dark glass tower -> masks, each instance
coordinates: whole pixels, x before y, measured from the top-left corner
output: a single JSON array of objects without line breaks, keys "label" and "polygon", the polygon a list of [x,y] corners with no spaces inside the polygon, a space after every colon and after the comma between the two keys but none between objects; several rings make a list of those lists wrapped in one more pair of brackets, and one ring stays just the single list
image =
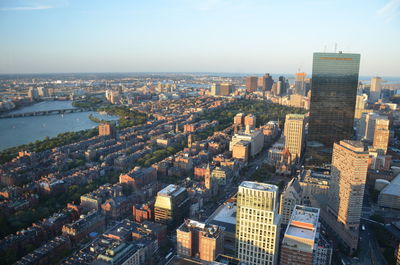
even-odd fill
[{"label": "dark glass tower", "polygon": [[351,139],[353,135],[353,126],[358,80],[360,58],[360,54],[340,53],[314,53],[313,60],[312,81],[309,128],[308,140],[319,142],[328,148],[332,148],[334,142]]}]

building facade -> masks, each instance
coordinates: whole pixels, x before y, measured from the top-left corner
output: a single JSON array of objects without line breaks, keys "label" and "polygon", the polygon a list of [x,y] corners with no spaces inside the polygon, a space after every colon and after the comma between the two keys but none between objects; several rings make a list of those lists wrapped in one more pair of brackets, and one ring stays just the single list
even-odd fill
[{"label": "building facade", "polygon": [[165,188],[158,192],[157,195],[154,208],[154,220],[159,223],[165,224],[180,223],[182,220],[188,209],[188,195],[186,189],[173,184],[170,184]]},{"label": "building facade", "polygon": [[290,220],[285,232],[282,243],[280,265],[313,265],[314,255],[316,251],[316,242],[318,241],[319,227],[319,214],[320,210],[317,208],[296,205],[294,209]]},{"label": "building facade", "polygon": [[362,143],[358,141],[344,140],[334,144],[331,174],[332,178],[329,192],[328,211],[335,217],[337,224],[333,226],[334,230],[348,247],[351,253],[357,249],[358,243],[359,228],[362,209],[363,199],[368,167],[368,152],[364,152],[364,147]]},{"label": "building facade", "polygon": [[376,102],[380,99],[381,95],[382,83],[382,78],[380,77],[373,77],[371,78],[370,95],[369,99],[371,103],[375,103]]},{"label": "building facade", "polygon": [[285,139],[285,148],[287,148],[292,156],[293,160],[297,157],[299,160],[303,153],[304,142],[305,136],[305,119],[304,115],[298,114],[287,114],[285,121],[284,133]]},{"label": "building facade", "polygon": [[176,230],[177,234],[177,253],[179,256],[191,258],[205,262],[210,262],[214,261],[219,254],[223,252],[224,246],[224,238],[223,229],[216,225],[211,225],[196,221],[188,219]]},{"label": "building facade", "polygon": [[308,140],[320,142],[330,149],[334,142],[346,139],[351,139],[353,135],[353,126],[358,80],[360,58],[360,54],[340,53],[314,53],[313,58],[312,80],[309,131]]},{"label": "building facade", "polygon": [[251,265],[273,265],[277,264],[279,244],[280,216],[278,213],[278,187],[274,185],[247,181],[243,181],[239,187],[237,198],[236,231],[236,243],[237,257],[246,264]]}]

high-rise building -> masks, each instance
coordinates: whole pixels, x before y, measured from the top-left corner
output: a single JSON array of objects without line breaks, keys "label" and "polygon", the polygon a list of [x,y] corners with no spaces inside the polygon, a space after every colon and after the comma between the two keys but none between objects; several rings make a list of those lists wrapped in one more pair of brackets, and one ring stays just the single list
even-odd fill
[{"label": "high-rise building", "polygon": [[269,73],[268,73],[263,76],[258,78],[258,88],[259,86],[262,90],[266,90],[270,91],[272,88],[274,81],[270,75]]},{"label": "high-rise building", "polygon": [[302,72],[299,72],[295,74],[295,93],[298,94],[305,96],[307,91],[306,90],[305,81],[306,77],[306,73]]},{"label": "high-rise building", "polygon": [[215,83],[211,85],[211,95],[214,96],[219,96],[220,94],[220,86],[219,84],[215,84]]},{"label": "high-rise building", "polygon": [[250,76],[246,77],[245,81],[247,90],[249,91],[253,91],[257,90],[258,81],[258,77],[254,76]]},{"label": "high-rise building", "polygon": [[277,264],[279,243],[279,238],[280,216],[278,213],[278,187],[270,184],[245,181],[240,184],[238,191],[237,198],[236,231],[236,241],[237,257],[243,262],[249,265],[273,265]]},{"label": "high-rise building", "polygon": [[281,254],[280,265],[314,265],[314,256],[316,252],[317,243],[319,235],[319,216],[320,210],[317,208],[295,205],[294,209],[284,235],[281,248]]},{"label": "high-rise building", "polygon": [[234,120],[234,125],[238,126],[240,127],[244,125],[245,115],[244,113],[239,113],[235,115]]},{"label": "high-rise building", "polygon": [[255,129],[256,125],[256,116],[253,115],[253,114],[249,114],[245,116],[244,121],[244,126],[247,127],[245,126],[250,126],[250,129]]},{"label": "high-rise building", "polygon": [[304,115],[298,114],[287,114],[286,116],[284,129],[285,143],[285,148],[287,148],[292,156],[294,161],[296,157],[299,158],[302,156],[303,149],[305,136],[305,119]]},{"label": "high-rise building", "polygon": [[368,98],[368,95],[366,94],[360,94],[362,95],[357,95],[356,98],[355,115],[356,122],[360,119],[362,114],[365,110],[366,103]]},{"label": "high-rise building", "polygon": [[353,126],[358,80],[360,58],[360,54],[340,53],[314,53],[313,60],[312,80],[310,112],[309,135],[309,140],[320,142],[330,149],[334,142],[346,139],[351,139],[353,135]]},{"label": "high-rise building", "polygon": [[38,92],[38,95],[41,97],[49,97],[49,93],[48,88],[44,87],[39,87],[37,88]]},{"label": "high-rise building", "polygon": [[369,99],[371,103],[375,103],[376,102],[380,99],[381,95],[382,83],[382,78],[380,77],[372,77],[371,82],[370,91],[370,95]]},{"label": "high-rise building", "polygon": [[224,249],[224,238],[223,229],[216,225],[212,225],[188,219],[176,230],[177,234],[177,253],[179,256],[186,257],[190,258],[195,257],[199,259],[204,262],[210,262],[214,261],[218,254],[222,253]]},{"label": "high-rise building", "polygon": [[380,115],[376,113],[372,112],[365,115],[365,132],[363,136],[363,139],[368,141],[368,142],[372,143],[374,136],[376,120],[380,118]]},{"label": "high-rise building", "polygon": [[226,96],[230,95],[233,91],[234,93],[234,88],[233,84],[227,83],[221,83],[220,86],[220,95],[222,96]]},{"label": "high-rise building", "polygon": [[[364,145],[358,141],[344,140],[334,144],[332,160],[331,177],[331,184],[329,192],[328,207],[329,216],[325,218],[328,224],[331,223],[332,228],[338,235],[349,249],[351,253],[357,249],[358,243],[359,228],[367,173],[368,163],[368,152],[364,152]],[[332,223],[333,219],[336,221]]]},{"label": "high-rise building", "polygon": [[288,85],[287,86],[287,81],[284,76],[279,76],[279,82],[281,82],[280,86],[279,84],[279,89],[278,89],[280,93],[279,95],[285,95],[287,93],[287,89]]},{"label": "high-rise building", "polygon": [[182,222],[182,220],[188,209],[188,195],[186,189],[173,184],[168,185],[168,186],[157,193],[154,209],[154,218],[156,222],[164,224],[178,223]]},{"label": "high-rise building", "polygon": [[375,120],[375,128],[373,141],[373,145],[374,149],[379,150],[384,154],[386,154],[388,147],[390,134],[389,127],[389,120],[385,117],[381,117]]}]

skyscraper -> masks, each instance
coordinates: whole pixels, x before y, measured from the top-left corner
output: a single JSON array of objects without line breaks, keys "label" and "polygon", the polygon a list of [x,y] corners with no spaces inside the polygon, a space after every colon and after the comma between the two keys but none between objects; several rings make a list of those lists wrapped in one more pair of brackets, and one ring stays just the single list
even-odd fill
[{"label": "skyscraper", "polygon": [[220,94],[220,86],[219,84],[215,84],[215,83],[211,85],[211,95],[214,96],[219,96]]},{"label": "skyscraper", "polygon": [[263,76],[258,78],[258,86],[261,87],[262,90],[266,90],[270,91],[272,88],[274,81],[270,75],[269,73],[268,73]]},{"label": "skyscraper", "polygon": [[329,192],[328,209],[329,215],[325,219],[331,226],[342,240],[349,248],[350,252],[356,251],[358,244],[359,227],[360,221],[367,173],[368,163],[368,152],[364,152],[364,147],[362,143],[358,141],[344,140],[334,144],[331,174],[332,178]]},{"label": "skyscraper", "polygon": [[256,125],[256,116],[253,115],[253,114],[249,114],[245,116],[244,121],[244,126],[247,127],[245,126],[250,126],[250,129],[255,129]]},{"label": "skyscraper", "polygon": [[273,265],[277,264],[279,236],[280,216],[278,213],[278,187],[274,185],[247,181],[243,181],[239,187],[237,198],[236,233],[236,241],[237,257],[243,262],[249,265]]},{"label": "skyscraper", "polygon": [[292,158],[294,161],[296,157],[300,158],[302,154],[305,135],[305,119],[304,115],[298,114],[287,114],[286,117],[284,129],[285,143],[285,148],[287,148],[292,156]]},{"label": "skyscraper", "polygon": [[381,95],[382,83],[382,78],[380,77],[372,77],[371,81],[370,92],[370,96],[369,98],[371,103],[375,103],[376,102],[380,99]]},{"label": "skyscraper", "polygon": [[220,86],[220,95],[223,96],[228,96],[230,93],[234,92],[234,88],[233,84],[227,83],[221,83]]},{"label": "skyscraper", "polygon": [[389,128],[389,121],[387,117],[382,117],[381,117],[375,120],[375,128],[373,140],[373,147],[377,150],[381,150],[382,154],[386,154],[388,147],[390,133]]},{"label": "skyscraper", "polygon": [[313,60],[312,80],[310,113],[309,136],[309,141],[316,141],[322,143],[327,147],[331,148],[334,142],[346,139],[351,139],[353,135],[353,126],[358,80],[360,58],[360,54],[340,53],[314,53]]},{"label": "skyscraper", "polygon": [[316,253],[317,243],[319,235],[319,216],[320,210],[317,208],[296,205],[294,209],[284,235],[282,243],[280,265],[314,265],[314,257]]},{"label": "skyscraper", "polygon": [[255,91],[257,88],[258,82],[258,78],[255,76],[248,76],[248,78],[247,76],[245,80],[246,84],[246,87],[248,91]]},{"label": "skyscraper", "polygon": [[298,94],[305,96],[306,94],[306,90],[305,83],[306,73],[302,72],[300,72],[295,74],[295,93]]}]

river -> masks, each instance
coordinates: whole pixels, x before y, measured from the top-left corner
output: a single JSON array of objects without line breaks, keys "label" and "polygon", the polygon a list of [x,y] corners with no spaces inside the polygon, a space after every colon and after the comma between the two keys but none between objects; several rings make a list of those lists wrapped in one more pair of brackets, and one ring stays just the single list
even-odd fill
[{"label": "river", "polygon": [[[42,140],[47,136],[51,138],[61,133],[72,131],[78,131],[96,127],[98,124],[90,120],[88,117],[91,113],[96,117],[105,120],[115,120],[119,117],[107,115],[102,115],[96,112],[80,112],[74,113],[43,116],[22,117],[16,118],[0,119],[0,150],[15,146],[29,143],[38,140]],[[15,113],[21,113],[46,110],[64,109],[68,109],[72,108],[72,101],[45,101],[13,111]]]}]

